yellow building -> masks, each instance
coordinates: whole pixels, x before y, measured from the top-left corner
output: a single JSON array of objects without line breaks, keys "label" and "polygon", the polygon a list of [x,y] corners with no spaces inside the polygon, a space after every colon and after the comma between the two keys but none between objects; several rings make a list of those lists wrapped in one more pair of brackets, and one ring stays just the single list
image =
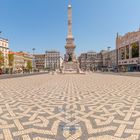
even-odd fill
[{"label": "yellow building", "polygon": [[28,70],[28,67],[27,66],[29,61],[32,67],[32,64],[33,58],[31,54],[23,52],[10,52],[10,54],[13,54],[13,59],[14,57],[13,63],[13,67],[12,65],[13,71],[13,73],[22,73]]},{"label": "yellow building", "polygon": [[13,72],[15,73],[19,73],[23,72],[24,62],[24,58],[22,53],[18,52],[12,52],[14,57],[13,66]]}]

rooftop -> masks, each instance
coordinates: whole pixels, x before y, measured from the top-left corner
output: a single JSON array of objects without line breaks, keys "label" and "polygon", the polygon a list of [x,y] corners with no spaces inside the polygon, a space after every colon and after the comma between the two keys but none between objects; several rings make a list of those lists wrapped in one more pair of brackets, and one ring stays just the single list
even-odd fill
[{"label": "rooftop", "polygon": [[0,40],[3,41],[7,41],[9,40],[1,37],[0,36]]}]

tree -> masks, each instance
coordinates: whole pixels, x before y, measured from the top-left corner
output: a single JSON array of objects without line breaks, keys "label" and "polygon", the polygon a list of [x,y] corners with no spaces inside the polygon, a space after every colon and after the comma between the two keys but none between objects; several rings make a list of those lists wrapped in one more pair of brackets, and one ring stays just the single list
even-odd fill
[{"label": "tree", "polygon": [[1,69],[3,65],[4,67],[4,57],[2,52],[0,50],[0,69]]},{"label": "tree", "polygon": [[27,61],[27,69],[30,71],[32,68],[32,62],[31,61]]},{"label": "tree", "polygon": [[13,67],[14,59],[14,54],[8,54],[9,66],[9,73],[12,74]]}]

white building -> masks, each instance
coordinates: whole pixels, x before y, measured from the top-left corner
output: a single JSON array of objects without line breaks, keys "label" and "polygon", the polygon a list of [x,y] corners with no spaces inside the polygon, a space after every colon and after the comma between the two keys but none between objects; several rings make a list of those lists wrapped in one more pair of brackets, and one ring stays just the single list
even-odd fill
[{"label": "white building", "polygon": [[97,60],[98,54],[97,53],[93,51],[90,51],[86,53],[82,53],[79,58],[79,62],[81,70],[85,71],[86,70],[91,70],[92,71],[96,69],[98,64],[98,58]]},{"label": "white building", "polygon": [[9,48],[9,44],[7,39],[1,38],[0,39],[0,50],[3,54],[4,58],[4,67],[3,65],[4,72],[6,69],[7,67],[8,69],[8,60]]},{"label": "white building", "polygon": [[116,69],[117,65],[117,53],[116,49],[112,50],[111,51],[109,50],[103,50],[102,53],[103,69],[105,71],[109,71],[113,70],[114,71]]},{"label": "white building", "polygon": [[55,69],[53,70],[57,69],[60,69],[60,60],[61,56],[60,58],[60,52],[56,51],[46,51],[45,58],[45,68],[48,69]]}]

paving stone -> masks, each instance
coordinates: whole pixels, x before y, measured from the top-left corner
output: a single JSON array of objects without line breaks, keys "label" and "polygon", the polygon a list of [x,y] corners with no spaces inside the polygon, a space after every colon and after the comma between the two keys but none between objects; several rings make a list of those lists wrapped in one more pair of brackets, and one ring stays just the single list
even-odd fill
[{"label": "paving stone", "polygon": [[34,76],[0,80],[0,140],[70,140],[139,140],[140,136],[140,81],[139,77],[134,77],[110,75],[106,75],[93,73],[94,74],[79,75],[75,74],[67,75],[50,75],[46,74],[42,75],[36,75]]}]

